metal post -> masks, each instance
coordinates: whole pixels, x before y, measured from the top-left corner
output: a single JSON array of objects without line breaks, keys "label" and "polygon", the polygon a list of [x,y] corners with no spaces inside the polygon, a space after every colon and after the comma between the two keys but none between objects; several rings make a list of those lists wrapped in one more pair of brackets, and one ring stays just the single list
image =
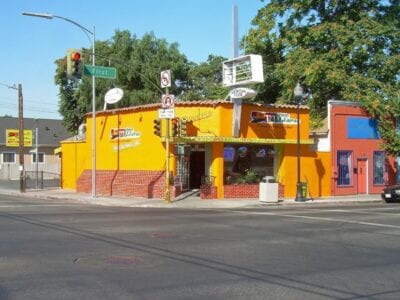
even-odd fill
[{"label": "metal post", "polygon": [[296,188],[297,188],[295,201],[299,202],[303,202],[307,200],[306,199],[303,195],[302,191],[301,174],[301,156],[300,135],[300,103],[303,95],[303,91],[299,83],[297,83],[294,93],[294,97],[296,101],[297,117],[297,183]]},{"label": "metal post", "polygon": [[38,128],[37,119],[35,119],[35,126],[36,124],[35,133],[35,142],[36,150],[35,148],[36,162],[35,166],[36,176],[36,189],[38,189],[38,179],[39,181],[38,174],[39,176],[38,167],[39,160],[38,151]]},{"label": "metal post", "polygon": [[20,179],[19,177],[20,185],[20,192],[23,193],[25,192],[24,171],[24,130],[23,109],[23,104],[22,85],[18,83],[18,95],[19,127],[19,171]]},{"label": "metal post", "polygon": [[[166,165],[165,184],[165,192],[164,199],[166,203],[170,203],[171,202],[170,195],[170,178],[169,165],[170,161],[169,160],[170,156],[169,153],[170,133],[170,119],[168,118],[166,118],[166,135],[165,133],[166,141]],[[166,88],[166,89],[166,93],[168,96],[169,92],[168,88]]]},{"label": "metal post", "polygon": [[[92,197],[96,197],[96,104],[95,83],[95,76],[92,76]],[[93,26],[92,45],[92,66],[95,66],[95,26]]]}]

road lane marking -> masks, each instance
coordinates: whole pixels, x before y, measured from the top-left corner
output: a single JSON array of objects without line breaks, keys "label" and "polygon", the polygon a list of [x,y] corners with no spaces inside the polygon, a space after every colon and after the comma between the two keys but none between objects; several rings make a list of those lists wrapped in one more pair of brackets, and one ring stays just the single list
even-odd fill
[{"label": "road lane marking", "polygon": [[248,214],[267,215],[281,217],[294,218],[305,219],[323,221],[329,222],[346,223],[361,225],[380,227],[391,228],[400,229],[400,225],[391,225],[378,223],[366,222],[350,220],[339,219],[329,218],[319,217],[315,217],[300,215],[293,215],[283,214],[264,212],[255,212],[241,211],[235,210],[231,212],[233,212],[243,214]]},{"label": "road lane marking", "polygon": [[82,204],[51,204],[46,204],[40,205],[42,204],[32,205],[21,204],[19,205],[0,205],[0,208],[19,208],[36,207],[70,207],[81,206],[85,206]]},{"label": "road lane marking", "polygon": [[400,216],[400,213],[391,213],[379,212],[363,210],[354,210],[336,209],[304,209],[304,211],[311,212],[315,211],[316,212],[331,212],[350,213],[368,214],[373,215],[384,215],[389,216],[391,215],[396,216]]}]

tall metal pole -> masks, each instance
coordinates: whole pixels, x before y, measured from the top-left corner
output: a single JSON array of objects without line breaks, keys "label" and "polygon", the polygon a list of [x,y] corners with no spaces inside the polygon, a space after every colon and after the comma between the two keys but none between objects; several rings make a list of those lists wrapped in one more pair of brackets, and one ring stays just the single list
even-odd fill
[{"label": "tall metal pole", "polygon": [[[95,83],[95,76],[92,76],[92,137],[92,150],[91,148],[92,154],[92,197],[96,197],[96,106]],[[39,13],[23,12],[22,14],[26,16],[37,17],[48,19],[58,18],[66,21],[73,24],[81,29],[88,38],[92,45],[92,65],[95,66],[95,26],[93,26],[93,32],[88,29],[80,24],[68,18],[63,17],[46,13]],[[91,39],[89,33],[92,37]]]},{"label": "tall metal pole", "polygon": [[294,97],[296,102],[297,116],[297,183],[296,188],[297,188],[295,201],[299,202],[303,202],[306,201],[306,197],[304,196],[302,191],[301,174],[301,156],[300,135],[300,103],[303,96],[303,90],[299,83],[297,83],[297,84],[294,91]]},{"label": "tall metal pole", "polygon": [[[166,144],[166,166],[165,185],[165,193],[164,198],[165,202],[169,203],[171,202],[170,191],[170,175],[169,166],[170,160],[169,162],[170,155],[169,151],[170,135],[170,119],[166,118]],[[168,96],[169,92],[169,90],[167,87],[166,89],[166,93]]]},{"label": "tall metal pole", "polygon": [[36,176],[36,188],[37,190],[39,186],[38,183],[38,176],[39,172],[38,167],[39,160],[38,151],[38,122],[36,118],[35,120],[35,148],[36,162],[35,166]]},{"label": "tall metal pole", "polygon": [[[92,76],[92,197],[96,197],[96,103],[95,82],[95,76]],[[92,45],[92,66],[95,66],[95,26],[93,26]]]},{"label": "tall metal pole", "polygon": [[19,114],[18,112],[19,118],[19,174],[20,188],[20,192],[23,193],[25,192],[24,173],[24,130],[23,109],[23,104],[22,85],[18,83],[18,108]]}]

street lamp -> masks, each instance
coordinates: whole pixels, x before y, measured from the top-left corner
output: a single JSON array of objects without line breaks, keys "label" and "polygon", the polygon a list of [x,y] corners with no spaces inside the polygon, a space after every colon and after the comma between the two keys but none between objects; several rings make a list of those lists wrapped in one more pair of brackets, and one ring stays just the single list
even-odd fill
[{"label": "street lamp", "polygon": [[300,107],[301,101],[303,97],[303,89],[299,83],[297,83],[295,88],[294,89],[294,97],[296,102],[297,114],[297,185],[296,196],[295,201],[299,202],[303,202],[306,201],[306,197],[303,196],[302,189],[302,184],[300,180],[301,170],[301,166],[300,161],[301,157],[300,138]]},{"label": "street lamp", "polygon": [[[92,76],[92,197],[96,197],[96,110],[95,103],[96,105],[95,84],[95,76]],[[34,17],[38,17],[47,19],[51,19],[58,18],[73,24],[81,29],[85,34],[91,42],[92,50],[92,66],[95,66],[95,26],[93,26],[93,31],[91,31],[85,27],[74,21],[70,19],[60,16],[50,14],[38,13],[23,12],[22,15]]]}]

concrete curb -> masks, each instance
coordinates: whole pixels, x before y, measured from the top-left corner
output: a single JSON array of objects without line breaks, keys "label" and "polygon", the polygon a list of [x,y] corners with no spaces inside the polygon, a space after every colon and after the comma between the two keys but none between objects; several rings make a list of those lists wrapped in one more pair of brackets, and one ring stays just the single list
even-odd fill
[{"label": "concrete curb", "polygon": [[49,190],[31,190],[24,193],[14,190],[0,188],[0,194],[54,200],[62,200],[93,205],[126,207],[149,208],[175,208],[198,209],[212,209],[231,208],[256,207],[274,207],[297,206],[301,207],[313,205],[344,204],[371,203],[383,203],[379,195],[360,195],[333,197],[327,197],[315,199],[310,199],[304,202],[295,202],[294,199],[285,199],[278,202],[262,202],[257,199],[233,199],[205,200],[195,196],[191,195],[173,200],[170,204],[161,199],[132,198],[126,197],[100,197],[92,198],[91,195],[83,194],[72,191],[59,189]]}]

